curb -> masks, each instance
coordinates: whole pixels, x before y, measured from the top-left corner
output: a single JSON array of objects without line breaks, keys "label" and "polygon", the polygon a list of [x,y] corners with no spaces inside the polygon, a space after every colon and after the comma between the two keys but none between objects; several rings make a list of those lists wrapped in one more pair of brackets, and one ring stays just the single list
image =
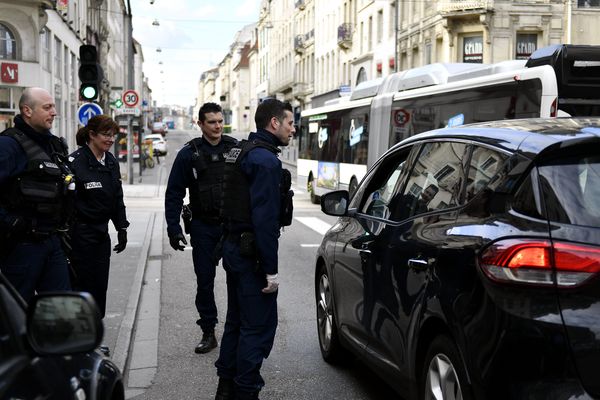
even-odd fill
[{"label": "curb", "polygon": [[146,266],[147,258],[155,222],[156,214],[153,215],[148,223],[148,228],[145,235],[141,251],[141,256],[137,264],[135,277],[131,289],[131,291],[122,321],[120,326],[115,348],[113,354],[112,361],[115,363],[122,373],[124,373],[130,349],[131,339],[136,317]]}]

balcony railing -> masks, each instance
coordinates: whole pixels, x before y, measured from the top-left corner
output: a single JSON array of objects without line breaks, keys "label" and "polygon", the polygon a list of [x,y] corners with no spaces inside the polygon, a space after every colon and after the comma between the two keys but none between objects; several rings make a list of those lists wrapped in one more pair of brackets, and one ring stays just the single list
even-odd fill
[{"label": "balcony railing", "polygon": [[304,52],[305,50],[305,35],[303,34],[299,34],[301,35],[296,35],[294,38],[294,50],[295,52],[300,54]]},{"label": "balcony railing", "polygon": [[470,11],[480,9],[485,10],[494,8],[493,7],[494,0],[456,0],[450,1],[446,0],[438,3],[438,8],[439,12],[444,13],[451,13],[465,11]]},{"label": "balcony railing", "polygon": [[353,27],[352,23],[343,23],[338,26],[338,44],[341,48],[348,49],[351,47],[352,43]]}]

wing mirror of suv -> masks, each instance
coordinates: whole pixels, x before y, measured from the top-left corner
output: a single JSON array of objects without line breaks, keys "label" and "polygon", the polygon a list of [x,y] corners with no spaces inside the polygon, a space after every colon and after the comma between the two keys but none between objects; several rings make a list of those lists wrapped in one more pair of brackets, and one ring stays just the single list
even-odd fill
[{"label": "wing mirror of suv", "polygon": [[53,293],[42,293],[33,298],[27,310],[27,335],[28,341],[34,351],[41,355],[63,355],[75,353],[81,353],[91,351],[99,345],[103,336],[103,327],[101,317],[93,298],[88,293],[68,292],[55,292]]},{"label": "wing mirror of suv", "polygon": [[335,216],[344,216],[348,215],[349,196],[349,192],[345,190],[340,190],[338,191],[333,191],[321,196],[321,209],[325,214]]}]

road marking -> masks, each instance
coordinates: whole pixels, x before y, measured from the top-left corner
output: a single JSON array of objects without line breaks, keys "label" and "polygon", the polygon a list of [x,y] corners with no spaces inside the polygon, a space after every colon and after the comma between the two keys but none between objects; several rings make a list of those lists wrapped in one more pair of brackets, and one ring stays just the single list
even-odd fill
[{"label": "road marking", "polygon": [[323,235],[328,231],[331,225],[320,219],[315,217],[295,217],[294,219],[310,228],[319,233]]},{"label": "road marking", "polygon": [[306,248],[315,248],[321,246],[318,244],[301,244],[301,247]]}]

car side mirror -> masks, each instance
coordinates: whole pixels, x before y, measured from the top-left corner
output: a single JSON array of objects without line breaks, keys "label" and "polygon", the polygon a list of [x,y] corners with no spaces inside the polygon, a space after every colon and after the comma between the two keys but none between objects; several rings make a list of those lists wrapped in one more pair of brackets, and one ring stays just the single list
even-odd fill
[{"label": "car side mirror", "polygon": [[348,214],[349,196],[349,192],[345,190],[340,190],[327,193],[321,196],[320,202],[321,204],[321,209],[325,214],[335,216],[345,216]]},{"label": "car side mirror", "polygon": [[103,335],[103,325],[99,311],[91,295],[87,293],[69,292],[56,292],[52,293],[43,293],[35,296],[29,305],[27,312],[27,338],[33,350],[40,355],[62,355],[89,352],[96,348],[101,342]]}]

